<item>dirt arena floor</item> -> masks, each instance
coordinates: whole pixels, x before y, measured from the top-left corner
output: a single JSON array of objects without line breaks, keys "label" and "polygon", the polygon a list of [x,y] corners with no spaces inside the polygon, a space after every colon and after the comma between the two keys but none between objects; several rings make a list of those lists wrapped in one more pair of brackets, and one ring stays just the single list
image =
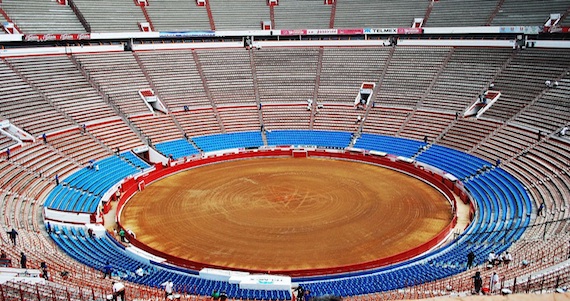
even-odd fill
[{"label": "dirt arena floor", "polygon": [[121,222],[124,227],[135,232],[138,240],[152,248],[188,260],[222,266],[232,269],[248,269],[264,271],[280,271],[325,268],[363,263],[393,255],[417,246],[433,237],[450,223],[452,217],[450,205],[437,190],[417,179],[392,170],[368,164],[337,160],[306,158],[266,158],[234,161],[205,166],[179,173],[151,184],[132,198],[121,211]]}]

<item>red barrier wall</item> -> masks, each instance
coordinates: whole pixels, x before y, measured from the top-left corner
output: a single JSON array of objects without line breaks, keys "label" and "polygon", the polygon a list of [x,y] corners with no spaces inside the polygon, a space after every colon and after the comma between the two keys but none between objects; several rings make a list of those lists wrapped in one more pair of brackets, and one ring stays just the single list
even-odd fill
[{"label": "red barrier wall", "polygon": [[[389,157],[380,157],[362,153],[340,152],[330,152],[323,150],[312,150],[308,152],[309,157],[322,157],[352,160],[376,164],[388,167],[408,173],[418,177],[440,189],[453,204],[453,218],[450,224],[434,237],[417,247],[392,256],[354,265],[318,269],[285,271],[272,271],[272,273],[293,276],[291,277],[310,276],[343,273],[380,267],[403,261],[417,256],[431,249],[444,240],[457,223],[455,198],[452,191],[455,187],[448,187],[449,183],[441,176],[417,167],[413,164],[401,161],[394,161]],[[181,163],[171,167],[164,167],[160,164],[156,165],[156,170],[135,180],[131,178],[122,185],[122,194],[118,204],[117,217],[120,226],[119,215],[120,209],[129,198],[138,191],[138,184],[143,181],[147,185],[156,180],[177,172],[202,165],[238,159],[266,157],[292,157],[292,150],[256,150],[254,151],[245,151],[238,153],[229,153]],[[190,261],[173,256],[153,249],[126,234],[131,244],[147,252],[166,259],[167,263],[195,270],[199,270],[207,267],[225,269],[225,267]],[[241,270],[246,272],[259,273],[265,273],[268,271],[252,270]]]}]

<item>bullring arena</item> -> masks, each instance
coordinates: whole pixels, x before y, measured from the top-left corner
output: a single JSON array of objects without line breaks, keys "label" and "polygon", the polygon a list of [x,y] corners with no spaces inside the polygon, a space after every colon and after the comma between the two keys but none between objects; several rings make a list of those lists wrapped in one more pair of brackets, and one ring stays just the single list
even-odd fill
[{"label": "bullring arena", "polygon": [[[501,0],[495,1],[234,0],[158,1],[148,0],[0,0],[0,214],[0,292],[1,300],[103,300],[113,298],[113,282],[124,283],[127,300],[163,300],[166,281],[173,281],[173,299],[208,300],[213,290],[225,292],[231,300],[300,300],[294,289],[301,287],[317,298],[332,296],[354,301],[442,297],[479,299],[472,276],[481,272],[483,292],[491,296],[514,293],[513,299],[564,299],[569,284],[570,124],[570,25],[568,1]],[[488,264],[490,254],[507,254],[513,254],[510,263]]]},{"label": "bullring arena", "polygon": [[122,226],[135,232],[139,241],[153,248],[180,258],[231,269],[278,273],[285,273],[292,270],[305,270],[340,267],[363,263],[395,255],[418,246],[434,237],[450,223],[452,214],[449,203],[440,192],[416,179],[389,169],[353,162],[318,159],[279,159],[250,160],[211,165],[180,173],[154,183],[133,198],[123,210],[121,217]]}]

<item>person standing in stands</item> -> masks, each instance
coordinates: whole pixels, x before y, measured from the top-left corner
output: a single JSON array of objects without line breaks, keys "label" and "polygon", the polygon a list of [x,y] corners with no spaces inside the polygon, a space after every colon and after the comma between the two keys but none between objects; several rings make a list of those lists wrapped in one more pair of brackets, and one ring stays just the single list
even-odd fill
[{"label": "person standing in stands", "polygon": [[48,234],[50,234],[52,231],[51,225],[49,221],[48,221],[46,225],[46,229]]},{"label": "person standing in stands", "polygon": [[228,297],[226,292],[224,291],[223,290],[220,294],[220,301],[226,301]]},{"label": "person standing in stands", "polygon": [[480,294],[483,282],[483,279],[482,279],[479,271],[478,271],[474,274],[476,275],[472,277],[474,282],[474,291],[476,295]]},{"label": "person standing in stands", "polygon": [[473,251],[470,251],[467,256],[467,268],[470,269],[473,265],[475,257],[475,255]]},{"label": "person standing in stands", "polygon": [[112,291],[113,289],[113,300],[116,301],[117,301],[117,296],[119,296],[121,297],[121,301],[126,301],[125,294],[125,287],[123,283],[119,282],[113,282]]},{"label": "person standing in stands", "polygon": [[544,202],[542,202],[539,207],[537,211],[537,216],[541,216],[542,212],[544,208],[545,207]]},{"label": "person standing in stands", "polygon": [[55,178],[56,185],[59,185],[60,184],[59,179],[58,173],[57,175],[56,173]]},{"label": "person standing in stands", "polygon": [[125,238],[125,234],[126,234],[124,230],[124,229],[121,228],[119,232],[119,234],[121,242],[126,242]]},{"label": "person standing in stands", "polygon": [[500,288],[500,282],[498,274],[495,272],[494,271],[492,277],[491,275],[490,285],[490,289],[492,293],[496,293]]},{"label": "person standing in stands", "polygon": [[103,279],[106,279],[107,276],[109,276],[109,278],[112,278],[112,272],[113,268],[111,264],[107,261],[106,265],[103,268],[103,270],[104,274]]},{"label": "person standing in stands", "polygon": [[165,299],[166,299],[173,294],[173,282],[171,280],[167,280],[167,281],[161,284],[161,286],[164,286],[165,290]]},{"label": "person standing in stands", "polygon": [[10,150],[8,147],[6,150],[7,160],[11,159],[10,158]]},{"label": "person standing in stands", "polygon": [[47,136],[44,132],[44,134],[42,134],[42,138],[45,144],[46,143],[47,145]]},{"label": "person standing in stands", "polygon": [[21,268],[26,269],[27,267],[26,268],[27,259],[26,254],[25,256],[24,252],[21,252],[20,262]]},{"label": "person standing in stands", "polygon": [[13,227],[12,230],[7,232],[8,236],[9,234],[10,239],[15,247],[16,245],[16,238],[18,235],[18,233]]},{"label": "person standing in stands", "polygon": [[212,299],[212,300],[216,301],[219,300],[220,296],[220,293],[216,290],[214,289],[211,295]]}]

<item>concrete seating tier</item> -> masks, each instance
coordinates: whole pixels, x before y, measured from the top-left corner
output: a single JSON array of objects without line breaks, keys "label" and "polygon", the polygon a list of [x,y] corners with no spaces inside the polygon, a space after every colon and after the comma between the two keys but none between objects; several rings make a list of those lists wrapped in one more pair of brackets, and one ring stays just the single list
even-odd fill
[{"label": "concrete seating tier", "polygon": [[50,33],[81,33],[86,31],[69,6],[65,5],[61,5],[54,1],[29,0],[24,2],[16,0],[6,0],[1,3],[4,10],[23,33],[31,34]]},{"label": "concrete seating tier", "polygon": [[408,109],[401,109],[387,108],[376,106],[370,110],[366,120],[363,127],[363,132],[375,134],[388,135],[396,135],[402,125],[406,119],[412,111]]},{"label": "concrete seating tier", "polygon": [[313,109],[314,120],[313,129],[316,130],[329,130],[349,132],[355,132],[363,121],[358,122],[358,116],[364,116],[364,112],[360,110],[356,110],[352,105],[342,105],[335,103],[324,103],[322,108]]},{"label": "concrete seating tier", "polygon": [[466,1],[462,0],[449,0],[451,1],[439,2],[434,2],[434,6],[424,27],[440,27],[455,26],[452,24],[461,24],[461,26],[483,26],[486,24],[487,20],[496,7],[497,2],[493,0],[470,0]]},{"label": "concrete seating tier", "polygon": [[315,87],[315,80],[318,61],[318,48],[301,48],[299,49],[264,49],[253,51],[260,101],[264,104],[270,102],[294,102],[305,101],[310,98],[312,99]]},{"label": "concrete seating tier", "polygon": [[83,124],[91,121],[113,117],[115,114],[97,93],[67,56],[61,56],[37,57],[30,57],[7,60],[25,77],[27,81],[42,91],[43,94],[56,106],[63,111],[67,113],[78,123]]},{"label": "concrete seating tier", "polygon": [[[158,93],[161,97],[161,101],[167,105],[172,110],[179,111],[185,106],[192,107],[200,107],[210,105],[208,98],[204,91],[204,87],[198,70],[191,51],[185,50],[178,50],[174,51],[164,51],[142,52],[136,54],[140,59]],[[191,5],[195,5],[189,2]]]},{"label": "concrete seating tier", "polygon": [[317,100],[321,102],[333,102],[353,103],[363,82],[367,82],[378,83],[383,70],[385,66],[388,55],[388,48],[325,48],[323,51],[322,64],[319,83]]},{"label": "concrete seating tier", "polygon": [[114,0],[103,0],[95,2],[88,0],[73,0],[75,4],[81,12],[91,27],[91,32],[137,32],[141,30],[138,27],[138,22],[146,22],[145,16],[144,16],[140,7],[136,6],[134,1],[122,0],[118,1]]},{"label": "concrete seating tier", "polygon": [[220,124],[217,119],[217,115],[211,107],[207,108],[193,109],[187,112],[183,111],[174,112],[173,114],[178,121],[181,125],[185,133],[190,137],[206,135],[215,134],[221,133],[221,129]]},{"label": "concrete seating tier", "polygon": [[132,53],[128,52],[120,52],[118,53],[112,53],[80,55],[74,55],[80,65],[86,72],[91,80],[108,96],[109,100],[120,108],[125,114],[130,115],[140,113],[149,113],[149,110],[144,102],[138,93],[139,90],[150,88],[148,81],[139,66]]},{"label": "concrete seating tier", "polygon": [[218,105],[245,103],[256,103],[255,94],[253,84],[253,78],[249,56],[247,51],[223,50],[197,50],[201,70],[198,71],[203,73],[210,93],[214,102]]},{"label": "concrete seating tier", "polygon": [[238,106],[218,107],[218,112],[223,125],[226,132],[253,131],[260,130],[260,120],[257,106],[254,105],[250,106]]},{"label": "concrete seating tier", "polygon": [[178,128],[174,121],[173,117],[170,115],[164,115],[160,113],[156,115],[143,115],[130,118],[134,123],[143,133],[146,137],[150,137],[153,143],[156,143],[164,141],[171,140],[179,138],[183,135]]},{"label": "concrete seating tier", "polygon": [[118,118],[101,123],[86,127],[88,132],[102,142],[112,150],[114,151],[119,147],[119,151],[132,149],[143,145],[142,141],[139,138],[125,122],[117,117]]},{"label": "concrete seating tier", "polygon": [[153,3],[146,8],[149,16],[152,21],[155,31],[177,31],[200,30],[210,29],[209,19],[207,13],[206,8],[197,6],[194,1],[178,0],[160,0],[162,1]]},{"label": "concrete seating tier", "polygon": [[409,48],[396,48],[391,61],[376,97],[376,102],[380,102],[382,105],[395,106],[414,107],[420,100],[429,87],[437,73],[442,68],[442,64],[446,57],[449,53],[450,49],[445,47],[419,50],[418,48],[411,47]]},{"label": "concrete seating tier", "polygon": [[399,1],[384,1],[346,0],[337,2],[335,21],[335,28],[355,28],[364,27],[383,28],[406,27],[411,27],[414,18],[424,18],[428,4],[424,1],[416,0],[403,2]]},{"label": "concrete seating tier", "polygon": [[437,143],[442,145],[462,151],[467,152],[469,151],[483,139],[493,132],[499,125],[498,123],[481,119],[464,118],[460,117],[454,124]]},{"label": "concrete seating tier", "polygon": [[279,5],[274,7],[275,13],[275,28],[284,29],[296,29],[319,28],[329,28],[331,13],[331,5],[323,5],[323,1],[317,0],[312,0],[308,1],[304,0],[291,0],[280,2]]},{"label": "concrete seating tier", "polygon": [[544,25],[551,13],[558,13],[562,14],[567,11],[569,6],[567,1],[559,0],[549,1],[548,5],[542,5],[538,2],[530,0],[516,1],[518,0],[507,0],[502,4],[501,8],[491,23],[494,26],[511,26],[517,24],[540,26]]},{"label": "concrete seating tier", "polygon": [[263,121],[266,130],[283,129],[308,129],[310,124],[311,114],[312,111],[307,110],[307,102],[291,105],[262,105]]},{"label": "concrete seating tier", "polygon": [[435,138],[452,122],[454,117],[448,114],[439,114],[430,112],[416,111],[408,121],[400,133],[400,136],[417,140],[423,140],[426,135],[428,137],[430,142]]},{"label": "concrete seating tier", "polygon": [[216,28],[216,30],[233,30],[256,29],[260,29],[261,21],[268,20],[270,19],[269,12],[269,7],[267,6],[265,1],[259,1],[237,0],[233,1],[215,0],[209,1]]}]

